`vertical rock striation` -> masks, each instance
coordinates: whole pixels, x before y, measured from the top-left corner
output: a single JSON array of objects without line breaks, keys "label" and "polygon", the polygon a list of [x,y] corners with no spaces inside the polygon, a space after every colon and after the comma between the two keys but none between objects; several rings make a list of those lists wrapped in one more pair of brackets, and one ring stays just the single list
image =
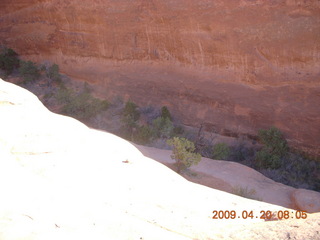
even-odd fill
[{"label": "vertical rock striation", "polygon": [[89,0],[78,1],[48,0],[21,0],[13,1],[5,0],[0,2],[0,43],[14,48],[19,54],[37,61],[48,60],[58,63],[63,72],[77,79],[89,81],[96,84],[98,94],[110,97],[120,94],[141,104],[168,105],[170,110],[187,125],[197,126],[201,123],[206,123],[208,127],[213,127],[224,134],[255,134],[258,129],[274,125],[283,130],[293,146],[314,154],[320,154],[318,149],[320,138],[320,111],[318,105],[320,101],[320,2],[316,0],[274,0],[270,1],[254,0],[198,0],[136,0]]}]

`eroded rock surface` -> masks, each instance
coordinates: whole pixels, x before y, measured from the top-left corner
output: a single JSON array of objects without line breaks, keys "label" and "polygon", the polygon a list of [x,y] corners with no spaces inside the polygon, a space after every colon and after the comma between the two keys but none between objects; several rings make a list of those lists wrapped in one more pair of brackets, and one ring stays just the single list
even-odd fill
[{"label": "eroded rock surface", "polygon": [[141,105],[167,105],[174,115],[188,125],[197,126],[204,122],[208,129],[214,128],[224,134],[243,134],[256,135],[258,128],[267,128],[274,125],[281,129],[289,140],[291,145],[315,155],[319,155],[320,123],[320,111],[318,105],[320,98],[319,78],[320,74],[320,4],[318,0],[301,1],[303,0],[250,1],[218,0],[214,1],[202,0],[141,0],[133,1],[91,0],[75,1],[51,0],[15,1],[5,0],[0,2],[0,43],[13,48],[25,57],[38,61],[48,60],[57,63],[62,71],[72,77],[94,83],[99,94],[109,98],[119,95],[130,98]]},{"label": "eroded rock surface", "polygon": [[320,212],[320,194],[319,192],[304,190],[306,189],[298,189],[294,191],[293,190],[291,198],[292,198],[293,203],[294,202],[298,209],[306,211],[310,213],[319,212]]}]

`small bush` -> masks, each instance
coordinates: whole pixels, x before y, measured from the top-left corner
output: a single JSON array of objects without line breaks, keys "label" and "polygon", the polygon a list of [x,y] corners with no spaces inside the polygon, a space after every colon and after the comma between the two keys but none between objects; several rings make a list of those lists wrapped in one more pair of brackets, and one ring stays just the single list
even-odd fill
[{"label": "small bush", "polygon": [[172,121],[172,117],[167,107],[165,106],[164,105],[161,109],[161,117],[164,119],[168,118],[171,122]]},{"label": "small bush", "polygon": [[19,67],[20,62],[18,58],[18,55],[13,49],[7,48],[6,47],[2,49],[0,56],[0,69],[2,69],[5,73],[6,75],[10,75],[13,71],[14,69]]},{"label": "small bush", "polygon": [[67,89],[67,88],[64,87],[59,89],[58,90],[55,95],[55,97],[58,102],[58,103],[62,104],[66,104],[70,102],[71,96],[71,95],[75,94],[72,91]]},{"label": "small bush", "polygon": [[219,160],[226,160],[230,155],[230,147],[225,143],[218,143],[213,146],[213,158]]},{"label": "small bush", "polygon": [[62,88],[57,92],[56,97],[57,101],[61,104],[63,104],[62,109],[62,113],[75,118],[82,120],[88,119],[98,114],[99,112],[107,110],[109,105],[108,101],[99,99],[92,97],[90,93],[84,92],[77,94],[71,90],[65,89],[67,88]]},{"label": "small bush", "polygon": [[51,81],[53,81],[59,83],[61,82],[61,76],[59,72],[59,66],[56,64],[51,65],[47,70],[46,75]]},{"label": "small bush", "polygon": [[263,150],[258,151],[255,156],[255,162],[256,166],[260,169],[263,168],[279,169],[282,165],[281,159],[279,155],[273,154],[266,149],[261,149]]},{"label": "small bush", "polygon": [[168,118],[159,117],[154,120],[153,120],[152,124],[154,133],[154,136],[160,138],[167,138],[171,137],[174,128],[173,124],[169,118]]},{"label": "small bush", "polygon": [[170,157],[175,160],[177,164],[177,172],[180,173],[182,169],[188,168],[192,165],[195,165],[199,163],[201,159],[201,155],[199,153],[195,153],[195,148],[194,143],[184,138],[182,138],[174,137],[174,138],[167,140],[167,144],[171,146],[173,146],[173,153]]},{"label": "small bush", "polygon": [[36,80],[40,77],[40,72],[38,68],[35,63],[34,63],[30,61],[24,62],[26,61],[21,61],[20,63],[19,72],[23,79],[24,79],[24,83],[32,82]]},{"label": "small bush", "polygon": [[267,150],[273,154],[277,155],[280,157],[285,156],[288,152],[289,149],[286,141],[283,135],[279,129],[275,127],[271,127],[270,129],[266,130],[259,130],[258,136],[261,143],[265,145],[265,148],[267,148]]},{"label": "small bush", "polygon": [[138,126],[137,130],[134,135],[134,142],[138,143],[139,144],[146,144],[150,142],[152,138],[153,134],[153,133],[152,129],[148,126],[146,126],[148,125]]},{"label": "small bush", "polygon": [[134,103],[130,101],[126,102],[126,103],[122,113],[122,122],[127,125],[130,126],[135,126],[137,121],[138,121],[140,117],[140,113],[138,110],[138,106]]},{"label": "small bush", "polygon": [[263,148],[258,152],[256,154],[255,159],[255,163],[258,168],[267,168],[276,169],[281,167],[282,165],[282,158],[286,156],[288,152],[288,147],[287,143],[279,129],[275,127],[271,127],[270,129],[266,130],[259,130],[259,141],[263,144],[264,144]]},{"label": "small bush", "polygon": [[134,103],[130,101],[126,102],[125,106],[122,112],[121,120],[122,124],[121,128],[122,134],[126,139],[133,141],[134,139],[134,132],[137,131],[138,127],[137,121],[138,121],[140,117],[140,113],[138,110],[138,106]]}]

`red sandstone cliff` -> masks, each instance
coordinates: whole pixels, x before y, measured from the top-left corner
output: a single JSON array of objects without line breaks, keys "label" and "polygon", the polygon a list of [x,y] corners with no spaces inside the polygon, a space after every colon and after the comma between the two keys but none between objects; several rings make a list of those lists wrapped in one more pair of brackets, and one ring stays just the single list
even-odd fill
[{"label": "red sandstone cliff", "polygon": [[14,48],[19,54],[37,61],[48,60],[58,63],[63,72],[75,78],[90,81],[96,85],[98,93],[105,96],[123,95],[134,100],[139,104],[168,105],[170,110],[186,124],[196,126],[203,122],[225,133],[255,134],[258,129],[275,125],[285,132],[291,144],[307,151],[319,154],[320,134],[320,2],[316,0],[222,0],[85,0],[81,1],[45,0],[1,0],[0,5],[0,43]]}]

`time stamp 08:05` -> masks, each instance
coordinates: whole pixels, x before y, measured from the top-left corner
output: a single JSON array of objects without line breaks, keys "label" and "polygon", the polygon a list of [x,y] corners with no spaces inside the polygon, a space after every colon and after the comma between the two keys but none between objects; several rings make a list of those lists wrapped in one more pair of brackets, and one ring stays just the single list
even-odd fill
[{"label": "time stamp 08:05", "polygon": [[287,210],[279,211],[265,211],[263,210],[259,212],[261,213],[254,213],[254,211],[247,211],[245,210],[239,213],[238,213],[234,210],[229,211],[227,210],[221,211],[215,210],[211,213],[213,213],[212,219],[251,219],[258,218],[266,220],[266,221],[276,219],[280,220],[283,219],[306,219],[308,214],[304,211],[291,211]]}]

